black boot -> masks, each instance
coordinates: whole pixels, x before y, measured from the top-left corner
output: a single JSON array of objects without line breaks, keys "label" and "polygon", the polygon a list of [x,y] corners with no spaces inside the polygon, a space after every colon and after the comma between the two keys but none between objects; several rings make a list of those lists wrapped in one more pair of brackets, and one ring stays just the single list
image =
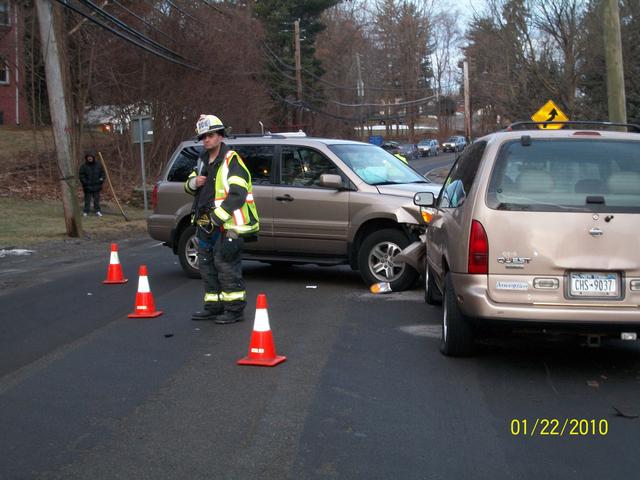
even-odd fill
[{"label": "black boot", "polygon": [[226,311],[215,319],[215,323],[220,324],[229,324],[244,321],[243,311]]},{"label": "black boot", "polygon": [[214,320],[219,317],[222,313],[222,311],[216,311],[205,309],[203,310],[197,311],[192,314],[192,320],[197,321],[201,321]]}]

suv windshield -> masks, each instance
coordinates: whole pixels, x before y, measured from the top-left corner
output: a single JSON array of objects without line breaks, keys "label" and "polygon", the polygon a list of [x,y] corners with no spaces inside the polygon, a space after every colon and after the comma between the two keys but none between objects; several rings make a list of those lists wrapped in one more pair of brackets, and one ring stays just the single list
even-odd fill
[{"label": "suv windshield", "polygon": [[446,141],[450,143],[455,143],[457,141],[457,137],[451,137]]},{"label": "suv windshield", "polygon": [[559,140],[535,140],[528,146],[523,146],[520,141],[509,142],[502,146],[493,169],[487,196],[487,205],[494,209],[540,211],[640,212],[640,143],[636,141],[592,140],[563,139]]},{"label": "suv windshield", "polygon": [[373,145],[349,144],[334,144],[327,147],[334,153],[346,164],[365,182],[371,185],[399,184],[414,183],[429,183],[427,180],[410,167],[394,156],[382,149]]}]

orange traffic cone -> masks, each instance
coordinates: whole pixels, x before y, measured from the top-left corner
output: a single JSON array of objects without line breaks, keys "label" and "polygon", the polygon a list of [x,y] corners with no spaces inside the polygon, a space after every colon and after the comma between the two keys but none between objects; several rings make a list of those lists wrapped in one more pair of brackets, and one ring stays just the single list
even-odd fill
[{"label": "orange traffic cone", "polygon": [[101,283],[106,284],[121,284],[126,283],[129,279],[123,278],[123,274],[121,266],[119,261],[118,254],[118,246],[114,242],[111,246],[110,262],[108,267],[107,278]]},{"label": "orange traffic cone", "polygon": [[254,326],[250,342],[248,356],[237,361],[237,365],[275,366],[285,361],[286,357],[276,355],[272,333],[270,329],[267,308],[267,302],[266,295],[261,293],[257,298]]},{"label": "orange traffic cone", "polygon": [[154,300],[150,288],[148,280],[147,268],[144,264],[139,267],[139,277],[138,290],[136,295],[135,308],[133,312],[127,316],[130,318],[151,318],[159,316],[164,312],[160,311],[156,311]]}]

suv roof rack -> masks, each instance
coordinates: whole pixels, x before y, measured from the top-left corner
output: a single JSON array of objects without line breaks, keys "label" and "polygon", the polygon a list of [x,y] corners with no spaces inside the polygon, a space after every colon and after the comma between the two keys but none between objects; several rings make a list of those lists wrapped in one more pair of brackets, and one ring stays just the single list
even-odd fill
[{"label": "suv roof rack", "polygon": [[227,138],[270,138],[281,139],[286,138],[284,135],[267,133],[261,134],[263,133],[244,133],[242,134],[231,134],[227,135]]},{"label": "suv roof rack", "polygon": [[561,124],[563,128],[571,126],[598,126],[602,128],[625,127],[629,131],[633,130],[636,132],[640,133],[640,125],[628,123],[619,123],[600,121],[560,121],[546,122],[524,121],[520,121],[511,124],[503,130],[505,131],[522,130],[532,129],[530,127],[551,124]]}]

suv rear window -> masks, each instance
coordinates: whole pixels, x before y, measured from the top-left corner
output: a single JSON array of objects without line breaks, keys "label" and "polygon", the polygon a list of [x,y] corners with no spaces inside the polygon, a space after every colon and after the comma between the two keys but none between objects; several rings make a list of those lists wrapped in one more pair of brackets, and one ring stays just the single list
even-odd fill
[{"label": "suv rear window", "polygon": [[168,181],[173,182],[185,182],[196,166],[198,158],[203,150],[203,146],[192,146],[183,149],[176,158],[170,169],[167,178]]},{"label": "suv rear window", "polygon": [[502,146],[493,169],[486,202],[490,208],[506,210],[551,211],[640,212],[640,142],[612,140],[577,140],[573,139],[545,140],[534,139],[530,146],[523,146],[520,141],[509,142]]}]

